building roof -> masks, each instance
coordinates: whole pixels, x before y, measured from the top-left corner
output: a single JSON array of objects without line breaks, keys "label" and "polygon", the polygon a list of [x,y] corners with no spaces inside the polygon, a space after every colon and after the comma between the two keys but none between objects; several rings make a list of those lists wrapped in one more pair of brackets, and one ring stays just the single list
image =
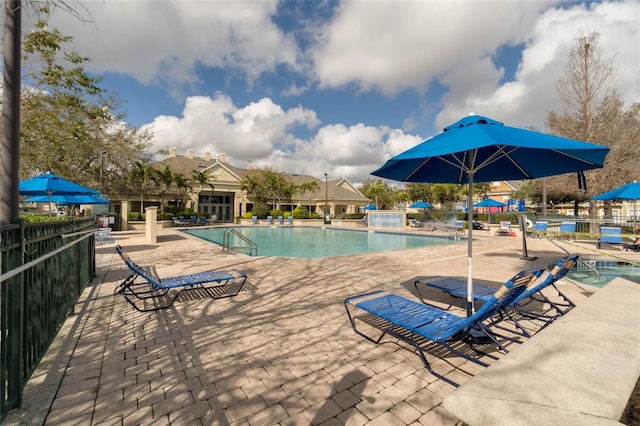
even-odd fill
[{"label": "building roof", "polygon": [[[214,159],[207,158],[199,158],[190,154],[186,156],[178,155],[173,152],[170,156],[156,163],[156,168],[163,169],[167,165],[174,173],[179,173],[188,178],[192,176],[194,171],[215,170],[218,166],[226,170],[226,171],[237,178],[237,181],[232,183],[240,183],[252,169],[240,168],[236,167],[224,161],[225,157],[222,154]],[[310,198],[317,201],[325,199],[325,186],[328,191],[326,198],[333,200],[358,201],[365,202],[370,201],[362,193],[345,178],[324,180],[310,175],[286,173],[293,183],[298,186],[306,182],[316,182],[319,188],[311,193],[299,194],[298,198],[302,200]]]}]

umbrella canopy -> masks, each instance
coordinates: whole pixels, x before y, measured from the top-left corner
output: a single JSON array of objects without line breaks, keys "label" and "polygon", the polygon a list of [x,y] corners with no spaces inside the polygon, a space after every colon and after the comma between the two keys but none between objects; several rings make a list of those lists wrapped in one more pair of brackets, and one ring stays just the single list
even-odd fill
[{"label": "umbrella canopy", "polygon": [[[19,182],[19,195],[28,196],[45,196],[52,197],[53,194],[60,195],[96,195],[100,192],[67,180],[59,176],[49,173],[47,173],[31,179]],[[51,199],[49,199],[49,208],[51,211]]]},{"label": "umbrella canopy", "polygon": [[[468,116],[445,128],[444,132],[388,160],[383,166],[371,173],[376,176],[404,182],[468,184],[469,191],[468,196],[469,206],[473,196],[473,183],[500,180],[523,180],[587,170],[602,167],[609,148],[605,146],[596,145],[523,129],[505,126],[500,122],[481,116]],[[471,314],[473,310],[472,277],[472,226],[468,231],[467,313]],[[472,224],[473,210],[468,208],[468,221]]]},{"label": "umbrella canopy", "polygon": [[61,195],[96,195],[100,192],[78,184],[53,174],[47,173],[31,179],[19,182],[19,195],[31,196],[60,194]]},{"label": "umbrella canopy", "polygon": [[376,206],[372,204],[369,204],[363,208],[365,209],[363,210],[367,211],[372,210],[376,210],[377,208]]},{"label": "umbrella canopy", "polygon": [[488,198],[472,205],[475,207],[505,207],[505,205],[504,204],[492,199]]},{"label": "umbrella canopy", "polygon": [[498,207],[502,208],[506,206],[505,205],[493,199],[489,198],[487,198],[475,204],[474,203],[474,207],[484,207],[488,208],[488,221],[490,225],[490,219],[491,207]]},{"label": "umbrella canopy", "polygon": [[628,183],[610,191],[600,194],[591,198],[593,200],[636,200],[640,199],[640,182],[633,181],[635,182]]},{"label": "umbrella canopy", "polygon": [[108,204],[109,200],[95,196],[91,195],[51,195],[51,197],[47,196],[36,196],[28,198],[24,200],[25,202],[36,203],[43,203],[52,202],[61,205],[79,205],[83,204],[87,205],[92,204]]},{"label": "umbrella canopy", "polygon": [[409,208],[428,209],[432,209],[435,207],[434,206],[426,202],[422,201],[417,201],[419,202],[414,203],[409,206]]},{"label": "umbrella canopy", "polygon": [[600,201],[627,200],[634,200],[634,234],[636,229],[636,222],[635,205],[636,201],[640,199],[640,182],[634,181],[623,185],[610,191],[600,194],[596,196],[592,197],[592,200]]}]

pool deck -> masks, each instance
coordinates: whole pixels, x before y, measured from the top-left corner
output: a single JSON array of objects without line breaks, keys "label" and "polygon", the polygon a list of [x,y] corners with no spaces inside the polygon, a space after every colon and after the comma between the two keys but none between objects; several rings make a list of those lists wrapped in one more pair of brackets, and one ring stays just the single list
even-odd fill
[{"label": "pool deck", "polygon": [[[23,406],[10,414],[3,424],[128,425],[132,424],[177,425],[241,424],[246,425],[340,425],[461,425],[461,420],[443,408],[443,401],[455,388],[430,374],[412,349],[387,337],[377,346],[356,335],[351,329],[342,303],[346,297],[382,288],[414,299],[413,283],[417,278],[438,275],[466,278],[467,243],[319,259],[259,257],[222,253],[220,248],[171,228],[159,231],[157,244],[149,244],[143,231],[113,232],[114,242],[97,246],[97,276],[88,287],[25,389]],[[249,274],[247,290],[232,298],[213,300],[193,291],[190,297],[182,297],[171,308],[155,313],[139,313],[120,296],[113,296],[114,287],[130,274],[115,252],[115,242],[123,246],[136,263],[157,266],[160,277],[214,269],[236,268]],[[474,280],[499,285],[522,269],[554,263],[566,253],[546,239],[527,238],[528,255],[537,260],[522,260],[522,237],[501,237],[485,231],[474,231],[473,254]],[[463,385],[484,368],[460,358],[427,354],[435,369]],[[565,242],[556,242],[569,251],[593,258],[603,255],[640,263],[640,253],[625,252],[615,248],[597,250],[594,242]],[[578,305],[600,289],[564,281],[559,286]],[[444,299],[434,291],[433,300],[441,303]]]}]

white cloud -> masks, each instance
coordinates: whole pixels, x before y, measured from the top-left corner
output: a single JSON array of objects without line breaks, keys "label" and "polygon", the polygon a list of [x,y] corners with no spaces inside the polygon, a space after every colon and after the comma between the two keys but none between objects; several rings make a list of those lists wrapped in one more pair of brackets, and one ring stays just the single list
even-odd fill
[{"label": "white cloud", "polygon": [[197,84],[199,80],[196,70],[196,65],[211,67],[228,67],[244,73],[250,83],[263,72],[273,71],[279,63],[295,68],[298,56],[297,48],[294,40],[278,28],[271,20],[277,9],[277,2],[265,1],[248,2],[220,1],[123,1],[106,0],[82,2],[87,11],[82,15],[92,22],[82,22],[73,15],[59,11],[50,20],[51,25],[74,37],[74,47],[81,52],[91,52],[91,61],[88,70],[99,73],[109,71],[131,75],[143,84],[162,82],[168,86],[179,84]]},{"label": "white cloud", "polygon": [[[536,126],[542,130],[547,111],[558,107],[555,83],[561,77],[572,42],[580,30],[600,32],[603,57],[613,57],[619,91],[628,103],[640,100],[638,73],[640,34],[640,2],[611,2],[570,5],[561,2],[471,1],[350,1],[339,3],[316,3],[323,19],[333,7],[330,20],[320,23],[318,16],[298,16],[310,3],[289,4],[266,1],[129,1],[82,2],[88,8],[94,23],[82,23],[69,14],[57,13],[50,25],[74,37],[74,49],[92,58],[88,69],[99,74],[108,71],[130,75],[144,84],[178,92],[185,86],[199,87],[204,69],[222,69],[227,80],[243,75],[247,84],[239,90],[230,87],[220,94],[187,97],[181,112],[158,116],[144,128],[153,129],[155,147],[226,154],[235,165],[244,166],[246,162],[321,177],[326,171],[332,179],[343,176],[359,183],[389,158],[413,146],[426,137],[409,134],[433,119],[438,130],[473,111],[515,126]],[[383,93],[379,103],[410,90],[420,94],[417,106],[402,113],[401,130],[350,118],[346,109],[343,121],[321,123],[319,102],[328,102],[322,95],[334,91]],[[525,47],[513,81],[505,81],[505,70],[494,58],[505,45]],[[291,33],[277,27],[279,14],[285,6],[296,10],[286,17],[298,25]],[[254,82],[265,90],[253,98],[247,95]],[[293,96],[300,100],[298,106],[290,106]],[[443,87],[434,98],[434,85]],[[295,41],[292,34],[304,36]],[[244,105],[236,105],[242,97]]]},{"label": "white cloud", "polygon": [[156,149],[167,149],[175,146],[180,152],[192,149],[202,155],[206,152],[213,153],[226,153],[230,158],[239,162],[268,158],[275,150],[284,149],[295,144],[295,138],[291,135],[290,130],[299,126],[311,128],[320,124],[314,112],[300,107],[283,110],[280,106],[273,103],[271,99],[265,98],[240,108],[235,105],[229,96],[219,94],[213,98],[202,96],[188,97],[181,117],[159,116],[152,123],[142,126],[142,130],[150,130],[154,136],[152,142]]},{"label": "white cloud", "polygon": [[486,115],[513,126],[534,126],[542,130],[548,110],[560,110],[556,84],[563,75],[569,53],[580,31],[587,32],[597,31],[601,34],[600,45],[603,59],[612,59],[617,76],[616,81],[619,92],[629,105],[640,100],[638,72],[640,61],[640,3],[635,2],[598,4],[593,2],[589,7],[582,4],[567,9],[555,8],[548,9],[540,16],[526,41],[520,65],[514,81],[494,86],[490,93],[480,97],[472,96],[467,92],[447,94],[444,99],[445,106],[436,119],[441,128],[472,111]]},{"label": "white cloud", "polygon": [[[390,94],[409,88],[423,91],[433,79],[465,66],[467,77],[475,76],[478,63],[482,69],[487,57],[503,44],[517,44],[534,25],[537,13],[549,4],[544,2],[347,2],[341,3],[334,20],[322,29],[322,42],[312,52],[320,87],[342,87],[354,83],[365,90],[373,89]],[[500,75],[500,70],[494,67],[493,72]]]}]

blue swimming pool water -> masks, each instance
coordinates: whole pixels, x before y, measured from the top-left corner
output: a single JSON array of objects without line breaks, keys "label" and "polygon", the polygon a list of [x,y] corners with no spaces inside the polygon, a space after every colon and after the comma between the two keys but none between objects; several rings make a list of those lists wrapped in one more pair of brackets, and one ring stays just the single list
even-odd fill
[{"label": "blue swimming pool water", "polygon": [[[587,259],[583,259],[567,273],[567,278],[586,284],[602,287],[617,277],[623,277],[640,283],[640,267],[629,262],[610,259],[597,259],[593,260]],[[597,269],[598,275],[592,270]]]},{"label": "blue swimming pool water", "polygon": [[[351,230],[315,227],[286,226],[282,225],[273,227],[257,226],[243,227],[232,227],[258,245],[258,256],[278,256],[308,258],[316,258],[361,253],[421,247],[432,245],[454,244],[463,241],[452,236],[431,236],[411,234],[404,234],[363,230]],[[193,229],[183,231],[216,244],[223,245],[223,234],[229,227],[215,227],[217,228]],[[231,234],[230,246],[240,246],[245,245],[235,236]]]}]

